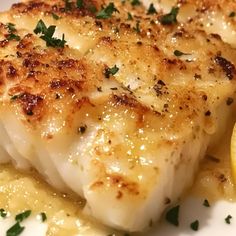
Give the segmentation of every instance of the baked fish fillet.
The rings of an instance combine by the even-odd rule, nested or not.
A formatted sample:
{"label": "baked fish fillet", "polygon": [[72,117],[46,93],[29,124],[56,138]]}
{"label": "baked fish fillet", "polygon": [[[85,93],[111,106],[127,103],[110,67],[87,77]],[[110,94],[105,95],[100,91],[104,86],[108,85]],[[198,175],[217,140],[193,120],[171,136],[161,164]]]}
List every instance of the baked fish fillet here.
{"label": "baked fish fillet", "polygon": [[[190,186],[201,159],[206,152],[208,146],[217,143],[217,139],[225,129],[233,111],[236,88],[235,77],[236,50],[216,33],[212,34],[198,27],[199,19],[179,23],[177,13],[181,11],[181,5],[175,9],[175,13],[168,24],[163,19],[170,17],[160,8],[156,14],[146,1],[146,8],[138,1],[59,1],[35,1],[14,4],[10,11],[0,14],[0,97],[1,163],[12,162],[20,171],[34,167],[50,185],[64,192],[74,192],[86,199],[85,212],[109,226],[128,231],[143,231],[151,221],[156,221],[167,207],[178,199],[186,188]],[[55,32],[44,32],[52,25],[56,26]],[[204,15],[203,10],[196,13]]]}

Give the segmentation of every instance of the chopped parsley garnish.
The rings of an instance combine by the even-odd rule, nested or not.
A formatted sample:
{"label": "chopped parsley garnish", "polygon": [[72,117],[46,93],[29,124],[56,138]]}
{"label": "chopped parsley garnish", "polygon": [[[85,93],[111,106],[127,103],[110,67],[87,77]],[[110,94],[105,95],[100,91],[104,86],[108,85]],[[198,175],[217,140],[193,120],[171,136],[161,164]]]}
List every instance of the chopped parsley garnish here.
{"label": "chopped parsley garnish", "polygon": [[25,211],[15,216],[15,220],[20,223],[21,222],[27,218],[31,215],[31,210],[26,210],[28,211]]}
{"label": "chopped parsley garnish", "polygon": [[197,220],[193,222],[190,224],[191,229],[195,231],[198,231],[199,225],[199,221]]}
{"label": "chopped parsley garnish", "polygon": [[12,101],[17,100],[15,99],[21,98],[22,94],[15,94],[17,95],[13,95],[10,99]]}
{"label": "chopped parsley garnish", "polygon": [[72,2],[69,0],[64,0],[65,2],[65,10],[68,11],[72,10]]}
{"label": "chopped parsley garnish", "polygon": [[133,29],[136,33],[140,33],[141,32],[140,27],[140,21],[137,21],[136,24],[135,28],[134,26]]}
{"label": "chopped parsley garnish", "polygon": [[236,13],[235,12],[231,12],[229,15],[229,17],[235,17]]}
{"label": "chopped parsley garnish", "polygon": [[85,133],[87,129],[87,125],[82,125],[84,126],[80,126],[78,129],[78,133],[83,134]]}
{"label": "chopped parsley garnish", "polygon": [[178,204],[177,206],[170,209],[166,214],[165,219],[171,224],[176,225],[174,226],[179,226],[179,210],[180,206]]}
{"label": "chopped parsley garnish", "polygon": [[9,41],[13,40],[20,41],[21,38],[19,38],[21,37],[15,34],[12,33],[7,36],[7,40]]}
{"label": "chopped parsley garnish", "polygon": [[231,224],[231,221],[232,217],[233,216],[229,215],[225,218],[225,222],[228,224]]}
{"label": "chopped parsley garnish", "polygon": [[76,3],[77,8],[81,9],[82,8],[84,7],[84,3],[83,0],[77,0]]}
{"label": "chopped parsley garnish", "polygon": [[41,211],[40,215],[42,222],[45,222],[47,220],[47,216],[46,213],[42,212]]}
{"label": "chopped parsley garnish", "polygon": [[21,37],[20,39],[20,36],[16,35],[14,32],[16,31],[15,26],[13,23],[7,23],[6,26],[8,30],[9,34],[8,36],[7,34],[7,40],[9,41],[13,40],[20,41]]}
{"label": "chopped parsley garnish", "polygon": [[182,52],[178,50],[175,50],[174,53],[175,56],[179,57],[185,55],[190,55],[190,54]]}
{"label": "chopped parsley garnish", "polygon": [[162,16],[159,20],[161,23],[161,24],[166,25],[174,24],[177,23],[177,16],[179,11],[179,7],[173,7],[171,10],[171,12],[167,14]]}
{"label": "chopped parsley garnish", "polygon": [[62,35],[62,39],[60,39],[53,37],[53,36],[55,32],[56,26],[52,25],[47,28],[45,24],[42,20],[39,20],[35,29],[34,28],[34,33],[37,34],[43,34],[39,37],[45,41],[47,46],[56,47],[64,47],[66,43],[64,34]]}
{"label": "chopped parsley garnish", "polygon": [[52,14],[53,19],[57,20],[61,19],[60,18],[57,14],[53,13]]}
{"label": "chopped parsley garnish", "polygon": [[6,25],[8,29],[9,32],[11,33],[16,31],[15,26],[15,24],[11,23],[7,23]]}
{"label": "chopped parsley garnish", "polygon": [[97,10],[96,6],[92,5],[90,5],[89,7],[88,5],[88,9],[92,14],[93,12],[93,14],[97,12]]}
{"label": "chopped parsley garnish", "polygon": [[119,70],[119,69],[116,65],[111,68],[107,68],[105,69],[105,73],[104,73],[106,78],[109,79],[111,75],[115,75]]}
{"label": "chopped parsley garnish", "polygon": [[7,212],[3,209],[0,209],[0,215],[3,219],[4,218],[7,216]]}
{"label": "chopped parsley garnish", "polygon": [[133,6],[141,5],[141,4],[140,0],[132,0],[131,3],[132,7]]}
{"label": "chopped parsley garnish", "polygon": [[96,18],[101,19],[107,19],[111,17],[114,12],[119,12],[115,7],[114,3],[110,2],[112,3],[109,3],[109,5],[102,9],[96,14]]}
{"label": "chopped parsley garnish", "polygon": [[22,227],[18,221],[17,223],[15,223],[12,227],[7,230],[6,235],[7,236],[17,236],[19,235],[24,231],[25,227]]}
{"label": "chopped parsley garnish", "polygon": [[157,12],[155,8],[153,3],[151,3],[147,12],[148,15],[156,14]]}
{"label": "chopped parsley garnish", "polygon": [[132,14],[129,12],[126,14],[128,15],[127,20],[133,20]]}
{"label": "chopped parsley garnish", "polygon": [[210,204],[208,200],[206,198],[203,203],[203,206],[208,207],[210,207]]}

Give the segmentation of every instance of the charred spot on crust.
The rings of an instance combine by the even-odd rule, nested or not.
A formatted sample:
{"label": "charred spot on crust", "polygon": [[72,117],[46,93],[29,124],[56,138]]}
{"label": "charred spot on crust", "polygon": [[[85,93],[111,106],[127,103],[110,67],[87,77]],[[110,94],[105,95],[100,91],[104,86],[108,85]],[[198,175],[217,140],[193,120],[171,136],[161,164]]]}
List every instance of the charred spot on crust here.
{"label": "charred spot on crust", "polygon": [[41,105],[42,105],[43,99],[40,95],[36,95],[25,92],[19,95],[18,94],[17,100],[19,100],[22,106],[23,110],[26,115],[30,116],[34,115],[34,110]]}
{"label": "charred spot on crust", "polygon": [[229,107],[234,101],[234,99],[232,97],[228,97],[226,101],[226,103]]}
{"label": "charred spot on crust", "polygon": [[140,193],[138,185],[136,182],[130,181],[126,179],[125,178],[125,177],[118,175],[110,175],[109,174],[108,179],[111,185],[115,185],[117,187],[121,190],[126,191],[131,194],[134,195],[139,195]]}
{"label": "charred spot on crust", "polygon": [[17,48],[19,51],[22,50],[29,48],[29,47],[34,44],[32,42],[33,34],[32,34],[28,33],[30,34],[25,35],[23,39],[22,38],[17,46]]}
{"label": "charred spot on crust", "polygon": [[233,79],[235,74],[236,74],[236,70],[234,64],[231,63],[231,62],[224,58],[220,56],[216,56],[215,59],[215,63],[219,65],[222,68],[229,80],[232,80]]}
{"label": "charred spot on crust", "polygon": [[58,80],[54,80],[50,82],[50,85],[51,89],[55,89],[53,90],[60,89],[64,89],[71,93],[73,93],[76,91],[74,90],[81,91],[83,87],[83,83],[84,83],[83,81],[71,80],[66,80],[60,79]]}
{"label": "charred spot on crust", "polygon": [[40,62],[37,60],[30,60],[29,58],[25,58],[27,59],[24,59],[23,64],[24,67],[29,68],[34,68],[40,65]]}
{"label": "charred spot on crust", "polygon": [[205,112],[205,116],[211,116],[211,110],[210,112],[209,110]]}
{"label": "charred spot on crust", "polygon": [[17,70],[11,65],[9,65],[7,72],[7,77],[9,78],[13,78],[17,76]]}
{"label": "charred spot on crust", "polygon": [[70,68],[75,69],[77,65],[77,60],[71,59],[67,59],[69,60],[63,60],[58,62],[58,68],[61,69],[66,68]]}
{"label": "charred spot on crust", "polygon": [[0,47],[3,48],[9,44],[9,41],[5,39],[1,41],[0,42]]}
{"label": "charred spot on crust", "polygon": [[83,105],[87,104],[93,107],[95,107],[95,106],[90,100],[88,97],[82,97],[81,99],[77,100],[76,105],[78,109],[82,108]]}
{"label": "charred spot on crust", "polygon": [[129,95],[123,94],[121,95],[113,95],[113,99],[116,105],[122,105],[130,107],[136,107],[138,106],[138,102],[133,98],[128,96]]}
{"label": "charred spot on crust", "polygon": [[157,96],[159,96],[163,94],[163,91],[162,90],[165,85],[166,87],[166,85],[162,80],[158,80],[158,82],[154,85],[153,89],[155,90]]}

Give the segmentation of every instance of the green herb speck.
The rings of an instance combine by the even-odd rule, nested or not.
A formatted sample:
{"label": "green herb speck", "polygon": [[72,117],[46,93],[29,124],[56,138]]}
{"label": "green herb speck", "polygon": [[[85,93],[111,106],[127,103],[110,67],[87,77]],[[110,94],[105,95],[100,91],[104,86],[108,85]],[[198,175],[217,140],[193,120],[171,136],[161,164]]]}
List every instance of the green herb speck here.
{"label": "green herb speck", "polygon": [[159,20],[161,23],[161,24],[166,25],[174,24],[177,23],[177,16],[179,11],[179,7],[173,7],[171,10],[171,12],[167,14],[162,16]]}
{"label": "green herb speck", "polygon": [[140,0],[132,0],[131,3],[132,6],[136,6],[141,5],[141,4]]}
{"label": "green herb speck", "polygon": [[233,216],[229,215],[225,218],[225,222],[228,224],[231,224],[231,221],[232,217]]}
{"label": "green herb speck", "polygon": [[206,198],[203,203],[204,206],[206,207],[210,207],[210,204],[208,200]]}
{"label": "green herb speck", "polygon": [[7,212],[3,209],[0,209],[0,215],[3,219],[4,218],[7,216]]}
{"label": "green herb speck", "polygon": [[165,218],[169,223],[175,225],[175,226],[179,226],[179,212],[180,206],[178,205],[172,208],[168,211],[167,212]]}
{"label": "green herb speck", "polygon": [[104,74],[107,79],[109,79],[111,75],[115,75],[119,70],[119,69],[116,65],[111,68],[107,68],[105,69],[105,73]]}
{"label": "green herb speck", "polygon": [[126,14],[128,15],[127,20],[133,20],[132,14],[129,12]]}
{"label": "green herb speck", "polygon": [[39,20],[34,31],[35,34],[43,34],[39,37],[45,41],[47,46],[54,47],[64,47],[66,43],[65,37],[63,33],[62,38],[63,39],[59,39],[54,37],[53,36],[55,32],[56,26],[54,25],[52,25],[48,27],[46,27],[45,23],[41,20]]}
{"label": "green herb speck", "polygon": [[80,9],[84,7],[84,3],[83,0],[77,0],[76,4],[77,8],[79,8]]}
{"label": "green herb speck", "polygon": [[45,222],[47,220],[47,216],[45,212],[41,212],[40,215],[42,222]]}
{"label": "green herb speck", "polygon": [[107,19],[111,17],[113,13],[118,12],[119,14],[119,12],[115,7],[114,3],[109,3],[109,5],[102,9],[96,14],[96,18],[99,19]]}
{"label": "green herb speck", "polygon": [[153,3],[151,3],[147,12],[148,15],[156,14],[157,12],[155,8]]}
{"label": "green herb speck", "polygon": [[22,227],[18,221],[17,223],[15,223],[12,227],[7,230],[6,235],[7,236],[17,236],[19,235],[24,231],[25,227]]}
{"label": "green herb speck", "polygon": [[27,218],[31,215],[31,210],[26,210],[28,211],[25,211],[15,216],[15,220],[20,223],[21,222]]}
{"label": "green herb speck", "polygon": [[191,55],[189,53],[185,53],[178,50],[175,50],[174,53],[175,56],[179,57],[185,55]]}
{"label": "green herb speck", "polygon": [[61,19],[60,18],[57,14],[53,13],[52,14],[53,19],[57,20]]}
{"label": "green herb speck", "polygon": [[191,229],[194,231],[198,231],[199,227],[199,221],[197,220],[193,222],[190,224]]}

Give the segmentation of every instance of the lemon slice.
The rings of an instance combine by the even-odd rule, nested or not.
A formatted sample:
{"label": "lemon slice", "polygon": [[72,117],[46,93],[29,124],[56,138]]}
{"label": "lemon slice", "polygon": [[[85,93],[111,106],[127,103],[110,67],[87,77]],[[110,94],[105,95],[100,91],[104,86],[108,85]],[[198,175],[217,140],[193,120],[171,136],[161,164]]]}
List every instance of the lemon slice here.
{"label": "lemon slice", "polygon": [[233,131],[231,139],[230,155],[231,161],[231,166],[233,178],[234,183],[236,184],[236,122],[233,129]]}

